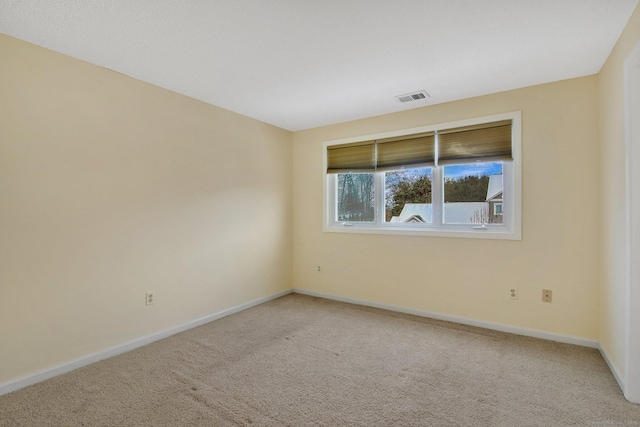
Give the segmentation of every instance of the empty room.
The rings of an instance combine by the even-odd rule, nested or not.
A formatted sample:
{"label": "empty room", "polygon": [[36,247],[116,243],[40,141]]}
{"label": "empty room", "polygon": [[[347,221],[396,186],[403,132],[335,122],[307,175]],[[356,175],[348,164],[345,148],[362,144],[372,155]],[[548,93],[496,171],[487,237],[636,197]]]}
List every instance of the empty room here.
{"label": "empty room", "polygon": [[563,426],[640,425],[640,0],[342,0],[216,0],[160,1],[0,0],[0,426]]}

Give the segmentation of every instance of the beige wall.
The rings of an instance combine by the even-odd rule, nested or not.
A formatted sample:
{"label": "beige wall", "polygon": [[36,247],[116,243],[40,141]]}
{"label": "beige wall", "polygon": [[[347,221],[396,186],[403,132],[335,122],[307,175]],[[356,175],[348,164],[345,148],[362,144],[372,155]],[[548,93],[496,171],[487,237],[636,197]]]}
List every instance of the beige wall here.
{"label": "beige wall", "polygon": [[[0,296],[0,385],[6,381],[290,288],[291,284],[291,133],[0,34]],[[146,290],[156,291],[156,305],[145,308],[144,298]]]}
{"label": "beige wall", "polygon": [[[293,161],[294,191],[294,287],[382,303],[591,339],[598,339],[598,295],[600,270],[599,225],[599,156],[597,126],[597,76],[591,76],[480,97],[294,133]],[[324,141],[502,113],[522,110],[523,191],[522,240],[518,241],[331,233],[322,232],[322,145]],[[554,300],[551,304],[541,302],[542,288],[552,288]],[[509,300],[507,290],[514,285],[519,289],[519,300]]]}
{"label": "beige wall", "polygon": [[624,61],[631,51],[640,41],[640,7],[638,6],[599,75],[599,87],[598,98],[600,125],[602,194],[603,224],[602,228],[603,242],[603,273],[602,277],[600,339],[601,344],[610,357],[620,375],[624,376],[624,309],[626,300],[625,287],[626,207],[625,193],[626,187],[624,102]]}

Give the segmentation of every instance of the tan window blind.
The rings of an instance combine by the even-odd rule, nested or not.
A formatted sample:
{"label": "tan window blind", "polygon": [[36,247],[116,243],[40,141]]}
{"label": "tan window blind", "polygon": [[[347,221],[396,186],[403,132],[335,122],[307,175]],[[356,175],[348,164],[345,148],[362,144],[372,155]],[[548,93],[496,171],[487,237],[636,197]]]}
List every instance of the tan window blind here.
{"label": "tan window blind", "polygon": [[385,139],[376,141],[377,145],[377,170],[381,170],[409,166],[415,167],[430,166],[434,164],[435,154],[435,135],[433,131],[427,133],[417,134]]}
{"label": "tan window blind", "polygon": [[472,160],[512,160],[511,141],[511,120],[502,121],[477,125],[438,131],[438,163],[441,164]]}
{"label": "tan window blind", "polygon": [[375,145],[374,141],[365,141],[367,142],[336,145],[327,147],[327,173],[362,172],[375,172]]}

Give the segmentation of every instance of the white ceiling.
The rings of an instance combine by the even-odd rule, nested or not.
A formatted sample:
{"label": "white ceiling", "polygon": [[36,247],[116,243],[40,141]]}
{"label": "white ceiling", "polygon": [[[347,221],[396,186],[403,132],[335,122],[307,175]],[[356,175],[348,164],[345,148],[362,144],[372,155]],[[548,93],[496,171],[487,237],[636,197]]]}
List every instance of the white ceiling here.
{"label": "white ceiling", "polygon": [[[522,87],[598,73],[639,0],[182,0],[0,0],[0,28],[1,32],[286,129],[299,130]],[[425,89],[432,97],[402,105],[393,96]]]}

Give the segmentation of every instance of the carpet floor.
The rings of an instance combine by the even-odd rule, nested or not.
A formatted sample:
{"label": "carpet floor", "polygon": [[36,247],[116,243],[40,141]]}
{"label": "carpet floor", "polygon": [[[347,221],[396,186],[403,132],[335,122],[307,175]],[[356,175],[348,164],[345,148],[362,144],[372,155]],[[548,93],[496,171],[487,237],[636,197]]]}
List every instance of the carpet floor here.
{"label": "carpet floor", "polygon": [[5,426],[504,426],[591,426],[630,425],[640,426],[640,406],[627,402],[597,350],[385,311],[296,294],[292,294],[205,325],[0,397],[0,425]]}

